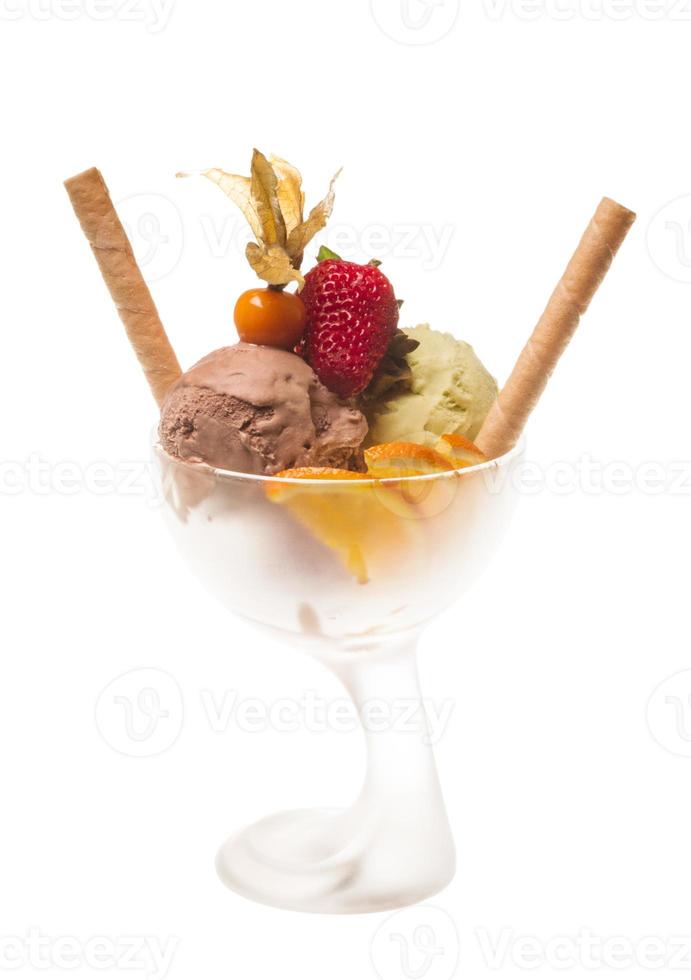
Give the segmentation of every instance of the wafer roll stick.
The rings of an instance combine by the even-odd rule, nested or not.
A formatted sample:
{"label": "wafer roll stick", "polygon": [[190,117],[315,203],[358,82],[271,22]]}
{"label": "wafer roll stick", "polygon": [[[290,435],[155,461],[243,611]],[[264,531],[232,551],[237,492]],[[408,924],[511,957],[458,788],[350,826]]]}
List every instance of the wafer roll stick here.
{"label": "wafer roll stick", "polygon": [[168,390],[181,374],[180,366],[160,320],[155,304],[138,266],[125,230],[117,215],[104,180],[95,167],[64,182],[75,212],[100,268],[102,274],[157,403],[161,405]]}
{"label": "wafer roll stick", "polygon": [[554,292],[505,385],[491,408],[475,442],[489,458],[495,458],[509,451],[517,442],[560,357],[566,348],[591,300],[606,274],[614,257],[635,219],[635,214],[609,198],[603,198]]}

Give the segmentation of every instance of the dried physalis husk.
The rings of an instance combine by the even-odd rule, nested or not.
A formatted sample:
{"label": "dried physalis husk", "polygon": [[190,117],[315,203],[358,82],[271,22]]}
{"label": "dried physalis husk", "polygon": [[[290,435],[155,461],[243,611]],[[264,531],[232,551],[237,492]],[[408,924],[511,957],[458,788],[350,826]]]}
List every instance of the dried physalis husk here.
{"label": "dried physalis husk", "polygon": [[[239,207],[250,226],[255,237],[260,238],[262,234],[262,226],[259,215],[251,194],[251,180],[247,177],[227,173],[217,168],[199,172],[199,174],[206,177],[221,188],[232,201]],[[179,172],[176,176],[180,178],[196,175],[188,172]]]}
{"label": "dried physalis husk", "polygon": [[[301,289],[305,281],[299,271],[306,246],[325,225],[332,212],[335,197],[334,186],[337,174],[331,182],[327,196],[311,210],[305,221],[304,216],[305,197],[302,188],[302,179],[298,170],[280,157],[272,156],[268,159],[256,148],[253,153],[250,178],[227,173],[217,168],[201,171],[202,175],[216,183],[241,210],[255,235],[256,243],[250,243],[246,250],[247,259],[258,276],[271,285],[282,286],[296,280]],[[191,175],[180,172],[179,177]]]}
{"label": "dried physalis husk", "polygon": [[278,178],[266,157],[259,151],[254,149],[251,167],[251,179],[250,190],[252,199],[258,213],[262,229],[261,240],[264,245],[271,246],[278,245],[285,248],[287,237],[285,221],[280,206],[277,192]]}
{"label": "dried physalis husk", "polygon": [[271,154],[269,161],[277,178],[277,193],[288,236],[303,220],[305,197],[302,187],[302,178],[300,172],[288,162],[277,156]]}
{"label": "dried physalis husk", "polygon": [[339,170],[330,183],[329,191],[326,197],[312,209],[306,221],[302,221],[289,235],[287,249],[290,255],[301,262],[305,247],[320,230],[324,228],[332,212],[335,198],[335,182],[341,171]]}
{"label": "dried physalis husk", "polygon": [[246,256],[251,266],[259,278],[271,285],[281,286],[293,281],[297,282],[300,289],[304,286],[304,279],[299,270],[294,267],[288,254],[282,247],[277,245],[263,246],[250,242],[246,248]]}

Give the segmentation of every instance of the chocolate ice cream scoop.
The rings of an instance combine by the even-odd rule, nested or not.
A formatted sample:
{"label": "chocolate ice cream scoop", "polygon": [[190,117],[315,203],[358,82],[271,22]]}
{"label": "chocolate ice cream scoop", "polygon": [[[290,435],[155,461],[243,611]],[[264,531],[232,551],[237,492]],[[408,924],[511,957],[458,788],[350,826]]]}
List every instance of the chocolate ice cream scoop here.
{"label": "chocolate ice cream scoop", "polygon": [[210,353],[184,374],[172,387],[162,406],[159,434],[162,447],[172,456],[238,472],[272,475],[284,469],[306,466],[330,466],[344,468],[361,468],[361,446],[367,432],[367,424],[361,412],[346,404],[319,382],[311,368],[298,355],[276,348],[239,343]]}

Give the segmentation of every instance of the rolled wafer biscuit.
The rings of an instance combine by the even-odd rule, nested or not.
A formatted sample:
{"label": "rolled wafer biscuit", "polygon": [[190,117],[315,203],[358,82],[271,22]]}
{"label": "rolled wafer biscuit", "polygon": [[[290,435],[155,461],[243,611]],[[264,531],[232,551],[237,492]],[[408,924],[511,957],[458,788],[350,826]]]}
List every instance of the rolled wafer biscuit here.
{"label": "rolled wafer biscuit", "polygon": [[82,229],[91,247],[102,274],[157,403],[161,405],[167,392],[181,374],[180,366],[162,324],[152,297],[138,266],[125,230],[116,212],[102,176],[96,168],[92,168],[65,181],[65,186]]}
{"label": "rolled wafer biscuit", "polygon": [[479,448],[490,458],[495,458],[509,451],[517,442],[528,418],[540,397],[560,357],[566,348],[591,300],[606,274],[616,253],[637,215],[609,198],[603,198],[533,332],[521,353],[512,372],[491,408],[475,441]]}

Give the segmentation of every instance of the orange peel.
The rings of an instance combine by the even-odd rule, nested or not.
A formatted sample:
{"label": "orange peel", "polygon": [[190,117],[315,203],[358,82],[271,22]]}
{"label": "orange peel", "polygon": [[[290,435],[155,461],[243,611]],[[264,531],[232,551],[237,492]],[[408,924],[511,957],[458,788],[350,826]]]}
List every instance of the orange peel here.
{"label": "orange peel", "polygon": [[472,441],[460,434],[452,433],[441,436],[435,446],[435,451],[449,461],[456,468],[461,468],[476,465],[487,462],[488,458]]}
{"label": "orange peel", "polygon": [[448,459],[430,447],[418,443],[402,442],[392,442],[373,446],[365,450],[364,454],[369,474],[378,479],[400,478],[446,472],[453,468]]}

